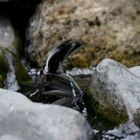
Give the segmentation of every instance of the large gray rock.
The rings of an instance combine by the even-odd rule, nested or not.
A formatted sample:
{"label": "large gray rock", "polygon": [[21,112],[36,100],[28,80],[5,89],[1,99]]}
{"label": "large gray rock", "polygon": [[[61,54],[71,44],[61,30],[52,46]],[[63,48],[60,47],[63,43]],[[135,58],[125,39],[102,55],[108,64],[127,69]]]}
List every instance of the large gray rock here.
{"label": "large gray rock", "polygon": [[128,122],[124,124],[119,126],[118,128],[114,128],[113,130],[109,130],[105,133],[104,138],[105,139],[110,140],[114,139],[127,140],[140,140],[140,128],[135,125],[134,122],[129,122],[128,120]]}
{"label": "large gray rock", "polygon": [[[138,118],[138,116],[140,109],[140,77],[132,73],[128,68],[121,64],[113,60],[109,59],[104,59],[94,70],[93,74],[93,78],[90,87],[90,91],[92,94],[92,96],[96,102],[101,113],[107,117],[111,117],[107,115],[111,115],[112,119],[117,120],[115,119],[121,120],[124,116],[124,118],[128,116],[130,120],[134,120],[135,122],[135,115],[138,121],[140,118]],[[139,120],[137,123],[140,124]]]}
{"label": "large gray rock", "polygon": [[81,40],[85,42],[85,47],[75,53],[71,57],[71,63],[68,65],[72,67],[75,66],[87,67],[93,60],[93,65],[97,65],[102,59],[107,57],[115,59],[124,64],[130,66],[139,64],[140,58],[140,38],[140,23],[140,9],[140,1],[138,0],[85,0],[70,0],[72,1],[64,0],[45,0],[39,7],[32,19],[31,18],[29,29],[27,34],[27,38],[30,42],[28,49],[29,56],[31,60],[37,62],[41,66],[46,62],[47,52],[55,45],[59,42],[66,39],[72,39]]}
{"label": "large gray rock", "polygon": [[140,76],[140,66],[136,66],[129,68],[130,71],[137,76]]}
{"label": "large gray rock", "polygon": [[19,57],[19,53],[18,50],[21,50],[17,47],[21,47],[19,43],[19,39],[16,35],[11,23],[9,19],[5,17],[1,17],[0,15],[0,74],[2,78],[2,82],[3,84],[5,80],[6,85],[4,86],[9,89],[16,90],[19,88],[18,83],[26,82],[26,81],[30,80],[30,77],[29,77],[27,72]]}
{"label": "large gray rock", "polygon": [[9,19],[5,17],[0,17],[0,49],[3,49],[1,48],[5,49],[5,48],[15,53],[16,53],[16,46],[15,48],[16,41],[16,37],[14,31],[14,30],[11,23]]}
{"label": "large gray rock", "polygon": [[1,137],[0,136],[0,140],[22,140],[24,139],[20,139],[14,136],[9,135],[5,135]]}
{"label": "large gray rock", "polygon": [[91,132],[90,126],[88,124],[85,118],[78,112],[69,108],[64,107],[55,105],[45,105],[38,103],[33,103],[30,101],[24,96],[22,94],[6,90],[0,89],[0,140],[5,138],[5,137],[9,140],[78,140],[76,139],[83,140],[90,140],[91,136],[90,132]]}
{"label": "large gray rock", "polygon": [[[11,52],[15,53],[16,55],[16,44],[15,37],[16,39],[12,25],[9,19],[5,17],[0,17],[0,66],[1,64],[0,73],[2,78],[2,82],[3,84],[6,78],[9,71],[11,71],[13,75],[14,73],[15,75],[15,72],[13,64],[13,60]],[[12,84],[16,86],[14,87],[17,87],[17,83],[14,77],[15,84]]]}

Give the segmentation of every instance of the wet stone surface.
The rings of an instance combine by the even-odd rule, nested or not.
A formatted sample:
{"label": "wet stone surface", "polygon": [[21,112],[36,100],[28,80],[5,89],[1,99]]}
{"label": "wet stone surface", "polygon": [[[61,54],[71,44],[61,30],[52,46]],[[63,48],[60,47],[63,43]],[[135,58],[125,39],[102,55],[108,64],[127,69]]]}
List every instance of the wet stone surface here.
{"label": "wet stone surface", "polygon": [[[91,140],[92,135],[92,131],[87,121],[86,120],[79,112],[72,109],[56,105],[45,105],[38,103],[34,103],[28,100],[26,97],[19,93],[6,90],[2,89],[0,89],[0,119],[0,140],[5,138],[13,140],[45,140],[63,140],[61,139],[70,140],[78,140],[76,139],[85,140]],[[6,100],[7,102],[4,101]]]}

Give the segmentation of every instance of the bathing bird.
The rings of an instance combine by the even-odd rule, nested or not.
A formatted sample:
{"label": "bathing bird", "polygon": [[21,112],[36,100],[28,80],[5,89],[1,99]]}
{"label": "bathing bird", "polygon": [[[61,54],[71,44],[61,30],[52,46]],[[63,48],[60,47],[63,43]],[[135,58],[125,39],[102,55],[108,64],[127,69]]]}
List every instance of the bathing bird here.
{"label": "bathing bird", "polygon": [[41,93],[43,100],[49,102],[53,104],[57,104],[71,107],[71,106],[75,105],[79,102],[82,102],[83,94],[83,93],[79,86],[78,85],[70,75],[66,74],[64,69],[63,66],[65,59],[75,50],[81,47],[82,45],[82,43],[77,41],[70,40],[66,40],[57,46],[52,49],[48,54],[48,57],[46,63],[44,67],[40,72],[40,86],[39,90]]}

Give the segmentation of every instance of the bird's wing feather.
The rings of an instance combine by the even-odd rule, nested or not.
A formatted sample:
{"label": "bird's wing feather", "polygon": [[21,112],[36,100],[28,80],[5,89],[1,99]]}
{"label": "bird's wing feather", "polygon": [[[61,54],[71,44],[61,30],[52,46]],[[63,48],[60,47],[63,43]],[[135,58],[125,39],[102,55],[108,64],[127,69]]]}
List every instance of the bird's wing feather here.
{"label": "bird's wing feather", "polygon": [[42,92],[42,94],[47,95],[54,95],[60,97],[62,96],[67,98],[72,97],[73,97],[72,94],[72,92],[68,90],[53,90],[49,91],[45,92],[46,91]]}

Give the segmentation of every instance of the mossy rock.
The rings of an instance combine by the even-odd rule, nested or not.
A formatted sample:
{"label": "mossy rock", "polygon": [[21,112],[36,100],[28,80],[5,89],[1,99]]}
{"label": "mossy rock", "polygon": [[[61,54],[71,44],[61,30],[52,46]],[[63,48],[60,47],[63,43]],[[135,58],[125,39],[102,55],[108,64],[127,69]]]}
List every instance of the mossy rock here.
{"label": "mossy rock", "polygon": [[[69,39],[78,40],[82,40],[84,43],[84,47],[72,54],[67,64],[67,68],[80,67],[87,67],[91,64],[95,66],[102,60],[105,58],[111,58],[127,66],[128,67],[140,64],[140,27],[139,23],[140,19],[139,12],[139,2],[130,0],[118,1],[111,1],[109,0],[105,1],[101,1],[95,0],[96,5],[93,4],[91,5],[83,0],[77,0],[77,3],[75,5],[75,1],[60,0],[51,1],[53,0],[45,1],[37,8],[39,8],[31,21],[29,29],[28,40],[30,40],[28,56],[31,61],[35,62],[42,67],[46,61],[47,57],[47,53],[57,44],[62,41]],[[127,8],[125,8],[121,5],[126,5],[127,3]],[[92,0],[88,1],[92,3]]]}
{"label": "mossy rock", "polygon": [[[85,68],[91,66],[89,65],[96,66],[105,58],[110,58],[115,60],[119,62],[128,67],[130,67],[135,66],[140,64],[140,53],[134,51],[130,52],[129,53],[129,49],[125,51],[117,50],[115,47],[111,46],[107,46],[107,43],[102,40],[103,41],[96,43],[99,45],[93,44],[90,45],[92,46],[88,46],[88,43],[85,43],[85,45],[75,53],[72,54],[72,56],[70,56],[69,61],[66,62],[65,67],[69,69],[73,68],[74,67]],[[139,48],[140,46],[136,47]],[[86,40],[85,42],[87,42]]]}
{"label": "mossy rock", "polygon": [[[113,128],[118,125],[127,121],[128,117],[126,114],[128,114],[124,111],[120,112],[116,111],[116,109],[111,106],[112,105],[106,107],[104,104],[104,106],[99,103],[94,99],[92,94],[93,92],[90,88],[90,86],[89,85],[92,79],[92,76],[86,77],[82,77],[76,76],[78,77],[73,77],[74,79],[78,84],[84,92],[84,101],[87,109],[88,115],[88,119],[90,122],[90,124],[94,127],[97,122],[97,121],[103,124],[102,125],[101,127],[105,127],[104,130],[110,129]],[[98,117],[96,118],[98,119],[94,120],[94,116]],[[101,129],[103,128],[98,128]],[[104,101],[105,103],[105,100]]]}
{"label": "mossy rock", "polygon": [[113,52],[109,53],[110,58],[111,58],[127,66],[127,67],[131,67],[134,66],[139,65],[140,59],[140,53],[134,53],[136,52],[131,53],[125,52],[115,51],[111,51]]}
{"label": "mossy rock", "polygon": [[4,87],[3,86],[2,74],[1,76],[0,74],[0,88]]}
{"label": "mossy rock", "polygon": [[123,123],[127,121],[128,119],[128,117],[126,113],[125,114],[125,110],[124,113],[116,111],[117,110],[110,105],[109,107],[109,105],[107,106],[104,105],[104,106],[99,103],[94,99],[90,90],[88,89],[85,95],[85,103],[87,106],[89,114],[92,114],[93,113],[105,120],[111,124],[115,126]]}
{"label": "mossy rock", "polygon": [[14,56],[15,70],[16,78],[19,84],[23,84],[27,83],[31,81],[31,78],[28,73],[25,67],[21,62],[19,58],[16,56]]}
{"label": "mossy rock", "polygon": [[6,77],[7,73],[9,70],[9,66],[5,59],[4,58],[4,57],[0,51],[0,87],[3,87],[4,85],[4,81]]}
{"label": "mossy rock", "polygon": [[20,60],[19,56],[18,56],[14,53],[7,49],[7,52],[12,54],[14,68],[15,68],[16,81],[17,80],[19,84],[22,84],[27,83],[31,81],[31,78],[28,73],[25,67]]}

